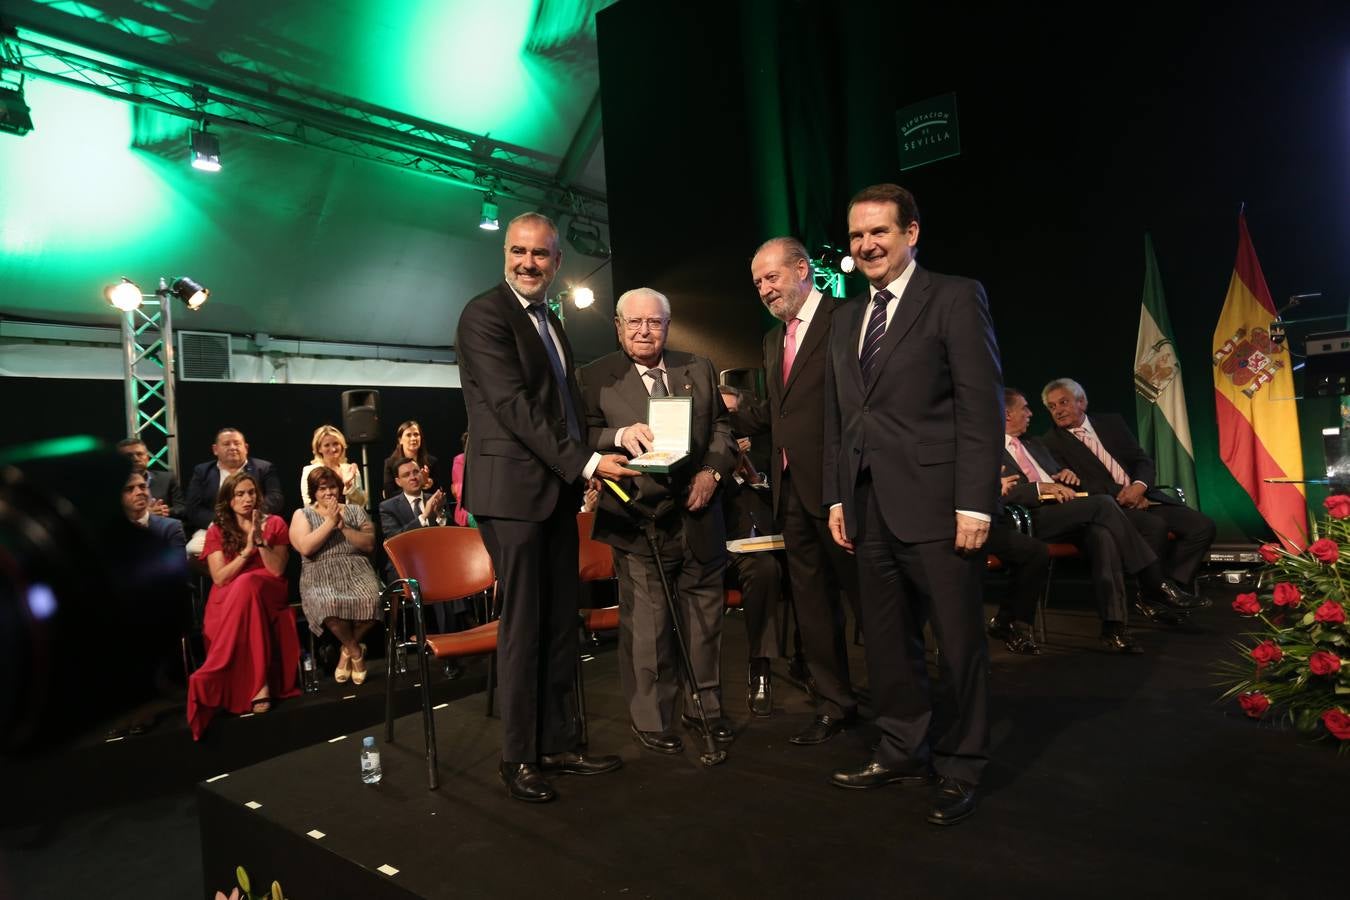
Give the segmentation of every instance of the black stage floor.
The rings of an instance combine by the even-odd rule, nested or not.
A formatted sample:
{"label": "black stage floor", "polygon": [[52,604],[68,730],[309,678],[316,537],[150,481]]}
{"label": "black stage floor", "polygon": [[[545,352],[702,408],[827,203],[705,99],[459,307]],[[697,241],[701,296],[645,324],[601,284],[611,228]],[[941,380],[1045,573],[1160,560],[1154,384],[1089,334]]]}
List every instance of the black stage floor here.
{"label": "black stage floor", "polygon": [[744,710],[744,632],[738,620],[728,622],[724,652],[727,705],[740,730],[726,765],[701,768],[693,740],[682,757],[655,756],[632,743],[621,704],[613,652],[601,652],[586,668],[592,750],[621,754],[626,768],[612,776],[558,778],[559,801],[539,806],[508,800],[496,776],[499,722],[483,717],[482,695],[464,697],[437,711],[442,787],[427,791],[418,716],[398,720],[395,745],[381,744],[384,778],[378,787],[362,784],[358,771],[359,738],[378,727],[316,744],[237,771],[197,788],[206,897],[233,886],[236,865],[248,869],[255,891],[277,879],[288,897],[581,897],[830,896],[859,897],[1099,896],[1298,896],[1333,883],[1334,845],[1350,801],[1346,757],[1280,730],[1256,725],[1216,703],[1215,664],[1241,625],[1222,599],[1188,631],[1137,628],[1147,655],[1123,659],[1096,651],[1096,617],[1085,606],[1050,611],[1048,652],[1039,657],[1016,657],[993,644],[993,754],[978,815],[958,827],[940,830],[924,823],[928,792],[894,787],[868,792],[839,791],[827,782],[831,769],[865,762],[874,732],[865,725],[819,747],[795,747],[786,740],[808,720],[806,696],[778,677],[774,717],[751,720]]}

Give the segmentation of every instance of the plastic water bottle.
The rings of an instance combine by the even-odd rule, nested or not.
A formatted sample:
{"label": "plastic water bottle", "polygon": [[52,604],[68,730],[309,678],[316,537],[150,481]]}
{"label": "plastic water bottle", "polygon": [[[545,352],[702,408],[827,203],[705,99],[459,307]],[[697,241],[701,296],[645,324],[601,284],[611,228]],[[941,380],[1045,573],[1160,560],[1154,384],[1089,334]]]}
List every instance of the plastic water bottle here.
{"label": "plastic water bottle", "polygon": [[306,693],[317,693],[319,689],[313,657],[308,652],[304,652],[302,658],[303,688]]}
{"label": "plastic water bottle", "polygon": [[362,743],[361,760],[361,776],[364,783],[371,784],[376,784],[381,781],[382,775],[379,752],[376,748],[374,736],[365,736]]}

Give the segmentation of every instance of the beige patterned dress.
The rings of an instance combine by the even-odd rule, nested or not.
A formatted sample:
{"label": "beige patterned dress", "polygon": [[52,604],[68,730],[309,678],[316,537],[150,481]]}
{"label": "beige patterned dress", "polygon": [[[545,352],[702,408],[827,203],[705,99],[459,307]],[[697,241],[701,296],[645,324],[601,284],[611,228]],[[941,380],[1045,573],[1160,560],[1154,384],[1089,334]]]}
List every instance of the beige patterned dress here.
{"label": "beige patterned dress", "polygon": [[[380,586],[368,557],[350,543],[340,530],[336,530],[312,557],[301,556],[302,566],[299,586],[302,606],[310,628],[316,635],[322,633],[324,620],[329,617],[360,621],[378,618],[378,598]],[[342,516],[348,528],[359,529],[368,522],[368,516],[362,507],[352,504],[343,504]],[[302,508],[311,528],[315,530],[323,524],[323,517],[310,505]]]}

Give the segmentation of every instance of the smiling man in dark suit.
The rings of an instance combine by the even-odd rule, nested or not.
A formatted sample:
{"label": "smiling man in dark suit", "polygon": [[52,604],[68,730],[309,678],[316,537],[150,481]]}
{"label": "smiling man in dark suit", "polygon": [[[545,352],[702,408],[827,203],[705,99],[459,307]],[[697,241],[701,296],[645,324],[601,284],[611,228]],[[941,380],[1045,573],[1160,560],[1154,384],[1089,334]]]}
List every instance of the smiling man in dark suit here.
{"label": "smiling man in dark suit", "polygon": [[560,320],[546,310],[547,291],[561,261],[557,228],[550,219],[535,212],[512,219],[505,236],[505,281],[468,302],[458,323],[457,350],[469,428],[462,505],[475,516],[496,573],[500,624],[498,653],[503,733],[500,775],[511,797],[532,802],[552,801],[556,793],[543,773],[549,771],[586,775],[613,771],[622,765],[617,756],[587,756],[580,747],[574,719],[573,675],[578,658],[577,604],[579,551],[576,518],[586,480],[596,474],[611,478],[636,473],[623,467],[623,456],[594,454],[584,443],[572,353]]}
{"label": "smiling man in dark suit", "polygon": [[200,551],[206,530],[214,519],[217,496],[223,479],[243,469],[254,476],[263,495],[264,512],[281,513],[284,501],[280,480],[272,464],[267,460],[251,457],[246,439],[240,430],[232,426],[218,428],[212,448],[214,459],[195,466],[189,484],[183,521],[187,530],[194,531],[188,543],[188,552],[196,556]]}
{"label": "smiling man in dark suit", "polygon": [[[914,263],[920,218],[913,194],[894,184],[865,188],[852,199],[848,213],[850,252],[870,284],[867,291],[834,311],[827,372],[823,488],[833,540],[857,556],[869,685],[882,736],[871,762],[858,769],[835,772],[834,783],[847,789],[929,783],[933,768],[942,778],[928,822],[952,825],[974,813],[977,785],[988,758],[987,683],[988,654],[982,607],[983,546],[998,503],[1003,414],[1000,360],[983,287],[976,281],[928,272]],[[942,678],[955,700],[954,720],[934,728],[922,628],[930,620],[941,654]]]}
{"label": "smiling man in dark suit", "polygon": [[1213,520],[1156,487],[1156,467],[1120,416],[1103,412],[1087,417],[1088,399],[1080,383],[1063,377],[1046,384],[1041,397],[1056,426],[1042,437],[1047,447],[1081,478],[1081,488],[1090,494],[1111,496],[1158,556],[1167,581],[1155,586],[1141,583],[1141,601],[1145,615],[1158,605],[1184,609],[1210,606],[1208,600],[1191,595],[1177,585],[1191,586],[1217,531]]}
{"label": "smiling man in dark suit", "polygon": [[831,738],[856,716],[857,702],[851,686],[845,629],[845,601],[857,614],[855,561],[830,537],[823,497],[821,470],[824,442],[825,373],[834,304],[815,289],[809,255],[800,240],[780,236],[763,243],[751,261],[751,275],[760,300],[781,323],[767,333],[762,348],[768,395],[768,422],[772,437],[770,468],[775,518],[782,522],[792,592],[805,657],[814,687],[815,715],[810,725],[789,740],[795,744],[819,744]]}
{"label": "smiling man in dark suit", "polygon": [[[735,737],[721,711],[720,658],[726,532],[718,482],[731,477],[737,458],[726,409],[718,391],[716,373],[709,359],[665,348],[671,315],[669,299],[655,290],[640,288],[623,293],[616,305],[616,328],[622,349],[581,369],[589,440],[598,449],[622,448],[635,455],[651,448],[654,436],[647,422],[650,397],[692,397],[689,458],[671,474],[639,476],[625,488],[643,514],[654,516],[660,538],[661,564],[680,608],[682,632],[689,646],[695,684],[684,684],[686,694],[698,690],[715,740],[725,744]],[[609,492],[603,493],[596,515],[592,537],[614,547],[620,606],[619,671],[635,737],[646,750],[672,754],[682,751],[682,740],[672,731],[682,665],[658,573],[644,534]],[[683,722],[689,729],[702,727],[686,700]]]}

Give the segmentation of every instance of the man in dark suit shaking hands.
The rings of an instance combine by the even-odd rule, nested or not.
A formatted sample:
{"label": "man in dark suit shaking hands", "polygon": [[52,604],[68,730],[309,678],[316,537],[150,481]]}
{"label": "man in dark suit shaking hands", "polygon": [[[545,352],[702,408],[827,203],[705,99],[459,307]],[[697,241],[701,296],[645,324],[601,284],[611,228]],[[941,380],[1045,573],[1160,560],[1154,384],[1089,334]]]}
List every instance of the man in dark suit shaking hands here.
{"label": "man in dark suit shaking hands", "polygon": [[505,235],[505,281],[468,302],[458,322],[457,349],[469,430],[462,504],[475,515],[498,580],[497,601],[500,610],[499,661],[503,746],[500,773],[511,797],[532,802],[550,801],[556,795],[544,771],[595,775],[620,768],[619,758],[584,755],[574,726],[572,686],[577,657],[578,533],[575,519],[586,480],[595,475],[614,478],[638,474],[624,467],[625,456],[595,454],[586,446],[572,352],[560,320],[546,310],[547,291],[561,261],[557,228],[546,216],[529,212],[511,221]]}
{"label": "man in dark suit shaking hands", "polygon": [[[914,263],[920,218],[913,195],[895,184],[869,186],[854,197],[847,212],[851,254],[869,283],[868,292],[835,309],[826,381],[824,493],[833,540],[856,553],[870,688],[882,737],[871,762],[859,769],[835,772],[834,783],[847,789],[929,783],[933,768],[942,779],[928,822],[954,825],[975,811],[977,784],[988,757],[987,690],[988,653],[982,623],[983,546],[998,502],[1003,425],[1001,365],[983,287],[973,280],[931,273]],[[954,720],[934,729],[922,629],[931,620],[955,706]]]}

